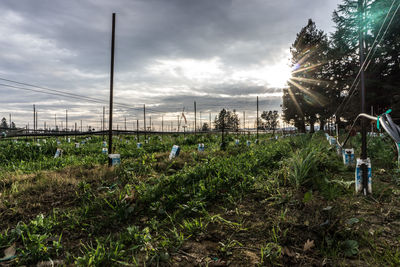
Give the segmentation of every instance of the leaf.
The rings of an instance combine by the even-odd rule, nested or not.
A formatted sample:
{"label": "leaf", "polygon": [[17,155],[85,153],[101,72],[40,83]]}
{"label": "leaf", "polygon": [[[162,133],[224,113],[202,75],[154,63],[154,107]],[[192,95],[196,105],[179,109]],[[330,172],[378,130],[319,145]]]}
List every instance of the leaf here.
{"label": "leaf", "polygon": [[309,191],[304,194],[303,203],[307,203],[307,202],[311,201],[312,197],[312,191]]}
{"label": "leaf", "polygon": [[358,254],[358,246],[359,246],[357,241],[355,240],[346,240],[344,243],[344,253],[346,257],[350,257],[354,255]]}
{"label": "leaf", "polygon": [[131,190],[130,195],[126,194],[123,200],[127,202],[134,202],[136,200],[135,191],[136,190]]}
{"label": "leaf", "polygon": [[352,219],[347,220],[347,224],[350,225],[351,225],[355,224],[359,222],[359,219],[355,218],[350,218]]}
{"label": "leaf", "polygon": [[11,260],[12,259],[16,257],[15,255],[16,251],[15,242],[12,246],[4,250],[4,257],[2,258],[0,258],[0,262],[5,261]]}
{"label": "leaf", "polygon": [[290,257],[294,257],[296,255],[294,251],[293,253],[289,248],[285,247],[283,249],[283,254],[284,254]]}
{"label": "leaf", "polygon": [[311,240],[311,242],[308,238],[305,244],[304,243],[303,251],[307,251],[311,249],[315,246],[314,244],[314,240]]}

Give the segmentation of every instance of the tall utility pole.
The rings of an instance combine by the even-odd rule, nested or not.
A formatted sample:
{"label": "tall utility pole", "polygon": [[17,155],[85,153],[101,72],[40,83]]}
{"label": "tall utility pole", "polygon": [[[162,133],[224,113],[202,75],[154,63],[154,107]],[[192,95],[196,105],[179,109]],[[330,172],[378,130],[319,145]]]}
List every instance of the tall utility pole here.
{"label": "tall utility pole", "polygon": [[124,122],[125,126],[124,124],[125,132],[127,130],[126,117],[124,117],[124,121],[125,120]]}
{"label": "tall utility pole", "polygon": [[[375,125],[371,124],[371,132],[374,132],[374,126]],[[375,115],[373,113],[373,106],[371,106],[371,116]]]}
{"label": "tall utility pole", "polygon": [[68,131],[68,110],[66,110],[66,131]]}
{"label": "tall utility pole", "polygon": [[257,113],[256,124],[257,130],[256,129],[257,136],[257,140],[259,137],[259,99],[257,95]]}
{"label": "tall utility pole", "polygon": [[137,142],[139,142],[139,121],[137,118],[137,126],[136,131],[137,129],[136,133],[137,131]]}
{"label": "tall utility pole", "polygon": [[194,116],[195,120],[194,125],[194,130],[196,136],[197,128],[197,112],[196,105],[196,101],[194,101]]}
{"label": "tall utility pole", "polygon": [[[359,40],[360,62],[360,67],[361,101],[361,113],[366,113],[366,107],[365,100],[366,92],[365,87],[364,64],[364,0],[358,0],[358,6],[360,19],[359,32]],[[368,194],[368,170],[367,166],[365,162],[367,158],[367,123],[366,118],[362,117],[361,120],[361,128],[362,126],[361,133],[362,139],[361,160],[364,160],[364,162],[361,166],[362,174],[362,190],[365,196]]]}
{"label": "tall utility pole", "polygon": [[[66,132],[68,132],[68,110],[66,110]],[[65,137],[68,139],[68,136]]]}
{"label": "tall utility pole", "polygon": [[33,127],[34,133],[36,129],[35,130],[36,120],[36,112],[35,103],[33,106]]}
{"label": "tall utility pole", "polygon": [[37,131],[38,129],[38,111],[36,111],[36,118],[35,127]]}
{"label": "tall utility pole", "polygon": [[103,134],[102,132],[103,137],[103,141],[105,141],[105,137],[104,133],[105,129],[105,106],[103,106],[103,111],[102,126],[103,124],[102,130]]}
{"label": "tall utility pole", "polygon": [[144,139],[146,140],[147,139],[146,134],[146,118],[145,103],[143,109],[144,123]]}
{"label": "tall utility pole", "polygon": [[[109,142],[108,153],[111,154],[113,153],[112,138],[112,134],[113,134],[112,130],[113,116],[113,89],[114,69],[114,60],[115,40],[115,13],[113,13],[112,16],[112,31],[111,50],[111,54],[110,75],[110,92],[109,113]],[[111,159],[109,159],[109,166],[111,166]]]}

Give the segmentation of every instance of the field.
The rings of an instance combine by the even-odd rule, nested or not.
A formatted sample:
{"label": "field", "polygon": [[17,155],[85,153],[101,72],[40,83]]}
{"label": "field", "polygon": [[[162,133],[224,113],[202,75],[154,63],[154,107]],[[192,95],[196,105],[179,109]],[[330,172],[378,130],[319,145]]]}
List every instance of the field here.
{"label": "field", "polygon": [[[388,137],[369,137],[368,144],[373,170],[373,194],[367,197],[354,194],[354,168],[345,167],[335,148],[329,145],[323,133],[307,134],[276,139],[267,134],[262,134],[257,145],[253,136],[231,134],[227,136],[228,145],[225,150],[220,150],[220,135],[174,135],[150,136],[147,144],[141,135],[142,148],[137,148],[135,137],[121,136],[115,138],[116,152],[121,154],[121,166],[107,167],[107,156],[101,153],[102,136],[78,137],[77,142],[86,141],[76,149],[73,136],[69,144],[63,137],[59,146],[54,137],[44,141],[24,140],[1,140],[0,148],[0,265],[9,266],[21,265],[56,266],[68,265],[89,266],[371,266],[400,266],[400,180],[396,160],[397,154]],[[168,160],[169,152],[174,144],[181,146],[181,153],[176,159]],[[358,155],[361,140],[357,136],[352,142]],[[53,158],[57,147],[63,149],[63,157]],[[197,152],[197,143],[205,143],[205,152]],[[251,140],[251,146],[246,146],[246,140]],[[234,139],[240,139],[240,144],[236,145]]]}

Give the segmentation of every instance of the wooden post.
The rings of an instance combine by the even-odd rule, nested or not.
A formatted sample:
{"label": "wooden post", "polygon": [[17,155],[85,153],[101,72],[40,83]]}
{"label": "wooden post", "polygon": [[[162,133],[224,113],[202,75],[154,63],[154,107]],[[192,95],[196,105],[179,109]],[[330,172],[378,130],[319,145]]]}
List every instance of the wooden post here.
{"label": "wooden post", "polygon": [[[108,153],[111,154],[113,153],[112,139],[113,131],[112,133],[113,115],[113,88],[114,68],[114,60],[115,40],[115,13],[113,13],[112,16],[112,31],[111,50],[111,54],[110,75],[110,90],[109,111],[109,142]],[[112,164],[111,159],[109,159],[109,167]]]}

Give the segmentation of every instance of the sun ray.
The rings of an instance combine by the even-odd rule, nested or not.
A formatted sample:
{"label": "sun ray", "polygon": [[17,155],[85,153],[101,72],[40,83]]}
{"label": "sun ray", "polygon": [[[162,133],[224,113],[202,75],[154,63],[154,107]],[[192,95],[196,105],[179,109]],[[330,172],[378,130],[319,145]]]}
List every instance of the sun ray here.
{"label": "sun ray", "polygon": [[320,66],[325,64],[324,62],[320,62],[322,63],[315,64],[308,67],[303,68],[292,71],[292,75],[300,72],[304,72],[305,71],[314,69]]}
{"label": "sun ray", "polygon": [[315,50],[318,46],[318,44],[315,45],[315,46],[308,48],[306,48],[297,56],[302,58],[297,62],[296,61],[296,65],[300,66],[313,54]]}
{"label": "sun ray", "polygon": [[327,81],[319,80],[306,78],[300,77],[291,77],[290,79],[302,82],[304,82],[312,84],[328,84],[331,82]]}
{"label": "sun ray", "polygon": [[303,92],[311,98],[321,106],[325,106],[327,102],[327,100],[321,95],[315,92],[311,93],[308,89],[299,84],[295,82],[290,79],[289,78],[288,82],[293,85],[297,88]]}
{"label": "sun ray", "polygon": [[290,87],[289,86],[288,91],[289,95],[291,98],[297,109],[302,117],[304,116],[304,115],[299,104],[296,99]]}

